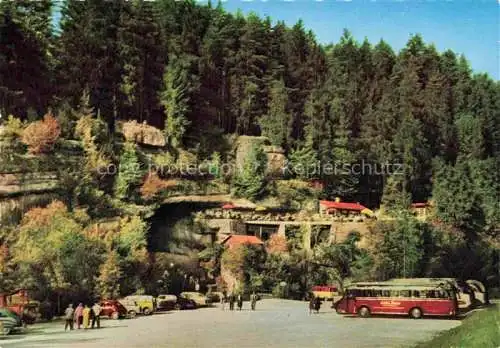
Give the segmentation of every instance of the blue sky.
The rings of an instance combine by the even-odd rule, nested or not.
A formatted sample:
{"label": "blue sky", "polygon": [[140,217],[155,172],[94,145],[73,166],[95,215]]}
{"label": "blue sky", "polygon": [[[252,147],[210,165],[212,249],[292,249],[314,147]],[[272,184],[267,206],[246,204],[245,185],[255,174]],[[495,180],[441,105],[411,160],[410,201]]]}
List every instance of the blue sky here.
{"label": "blue sky", "polygon": [[[463,53],[470,62],[474,72],[486,72],[496,80],[500,79],[499,65],[500,39],[500,0],[354,0],[350,1],[334,0],[269,0],[265,1],[261,0],[227,0],[222,3],[228,12],[236,12],[239,8],[245,13],[255,12],[262,17],[269,16],[274,20],[283,20],[290,26],[302,19],[306,28],[312,30],[321,43],[338,42],[344,28],[349,29],[360,42],[366,37],[374,44],[382,38],[397,51],[404,47],[411,34],[420,33],[426,42],[433,42],[440,51],[451,49],[457,53]],[[214,4],[218,1],[212,0]]]}
{"label": "blue sky", "polygon": [[277,0],[259,1],[227,0],[223,5],[230,13],[240,9],[246,14],[252,11],[262,16],[269,16],[274,20],[283,20],[291,26],[301,18],[306,28],[311,29],[321,43],[337,42],[342,34],[343,27],[349,29],[357,40],[361,41],[366,37],[374,44],[382,38],[397,51],[405,46],[410,34],[420,33],[427,43],[433,42],[440,51],[451,49],[456,52],[465,54],[475,72],[488,72],[493,79],[499,80],[499,68],[500,30],[499,26],[500,14],[499,0],[456,0],[452,1],[440,0],[419,1],[415,0],[398,1],[380,0],[375,1],[363,0],[342,1],[334,0],[297,0],[291,1]]}

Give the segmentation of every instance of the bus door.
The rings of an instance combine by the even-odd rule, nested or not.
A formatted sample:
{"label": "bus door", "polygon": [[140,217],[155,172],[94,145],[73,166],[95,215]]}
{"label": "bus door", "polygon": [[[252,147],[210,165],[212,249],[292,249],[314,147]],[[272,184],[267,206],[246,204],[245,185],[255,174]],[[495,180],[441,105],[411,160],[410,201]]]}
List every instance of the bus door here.
{"label": "bus door", "polygon": [[346,291],[346,313],[355,314],[357,313],[356,302],[356,297],[357,291],[353,289],[351,289]]}

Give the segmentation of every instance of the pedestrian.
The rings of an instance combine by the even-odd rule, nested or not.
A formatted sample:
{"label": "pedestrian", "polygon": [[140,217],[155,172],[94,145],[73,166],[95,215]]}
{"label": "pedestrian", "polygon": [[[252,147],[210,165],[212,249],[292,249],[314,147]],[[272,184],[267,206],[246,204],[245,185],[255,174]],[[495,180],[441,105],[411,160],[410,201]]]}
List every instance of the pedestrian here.
{"label": "pedestrian", "polygon": [[242,293],[238,294],[237,300],[238,310],[240,311],[242,310],[243,302],[243,298],[241,294]]}
{"label": "pedestrian", "polygon": [[229,297],[229,308],[231,311],[235,309],[234,308],[235,297],[233,293],[231,293]]}
{"label": "pedestrian", "polygon": [[318,312],[319,314],[319,310],[321,306],[321,299],[318,297],[316,297],[314,303],[314,308],[317,314]]}
{"label": "pedestrian", "polygon": [[65,331],[67,331],[68,327],[71,331],[72,330],[74,329],[73,325],[74,313],[73,305],[70,303],[66,309],[65,312],[64,316],[65,320]]}
{"label": "pedestrian", "polygon": [[220,298],[220,302],[222,310],[226,309],[225,308],[225,303],[226,301],[225,294],[222,294]]}
{"label": "pedestrian", "polygon": [[312,313],[314,309],[315,303],[315,299],[314,295],[310,295],[309,308],[309,314],[313,314]]}
{"label": "pedestrian", "polygon": [[256,306],[257,298],[257,296],[254,291],[251,296],[251,308],[254,312]]}
{"label": "pedestrian", "polygon": [[95,302],[92,308],[93,313],[92,326],[90,327],[94,328],[96,324],[98,329],[99,327],[100,329],[100,316],[102,309],[98,302]]}
{"label": "pedestrian", "polygon": [[87,304],[84,306],[83,313],[83,323],[84,329],[88,329],[90,325],[90,309],[88,305]]}
{"label": "pedestrian", "polygon": [[83,322],[83,305],[81,302],[77,307],[74,312],[74,320],[77,325],[77,328],[80,329]]}

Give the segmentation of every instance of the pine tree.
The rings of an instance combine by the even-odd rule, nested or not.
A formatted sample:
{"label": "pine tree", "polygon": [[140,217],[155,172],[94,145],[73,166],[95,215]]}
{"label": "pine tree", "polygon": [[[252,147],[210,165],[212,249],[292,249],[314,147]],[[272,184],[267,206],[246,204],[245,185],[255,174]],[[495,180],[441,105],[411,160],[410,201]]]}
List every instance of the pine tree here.
{"label": "pine tree", "polygon": [[190,97],[191,87],[188,81],[188,71],[181,59],[173,58],[170,62],[166,69],[164,77],[164,87],[160,97],[161,104],[163,105],[166,117],[165,120],[165,132],[169,145],[175,148],[182,146],[183,138],[190,123],[188,119],[188,115],[190,111]]}
{"label": "pine tree", "polygon": [[288,95],[283,80],[279,80],[274,82],[269,91],[269,102],[267,114],[259,119],[259,127],[260,125],[262,135],[268,137],[273,145],[281,146],[285,146],[290,143],[292,120],[291,116],[287,111]]}
{"label": "pine tree", "polygon": [[127,142],[124,146],[123,152],[120,158],[119,166],[114,188],[115,196],[119,199],[130,199],[131,189],[134,186],[139,184],[142,177],[142,172],[136,151],[135,144]]}
{"label": "pine tree", "polygon": [[236,173],[232,184],[233,188],[233,194],[238,197],[242,197],[254,200],[262,197],[266,188],[266,179],[267,157],[261,147],[254,146],[246,158],[242,168]]}
{"label": "pine tree", "polygon": [[13,114],[22,118],[27,118],[27,109],[32,109],[37,119],[47,112],[51,97],[50,64],[49,60],[50,38],[50,12],[51,4],[48,0],[33,2],[1,2],[0,7],[0,112],[5,115]]}
{"label": "pine tree", "polygon": [[157,117],[161,115],[157,92],[161,87],[165,58],[163,53],[164,48],[159,27],[155,19],[155,11],[152,4],[144,1],[137,1],[132,4],[130,9],[125,10],[121,19],[121,25],[118,36],[123,64],[122,82],[120,88],[125,97],[125,104],[126,110],[133,118],[159,127],[163,126],[163,117]]}

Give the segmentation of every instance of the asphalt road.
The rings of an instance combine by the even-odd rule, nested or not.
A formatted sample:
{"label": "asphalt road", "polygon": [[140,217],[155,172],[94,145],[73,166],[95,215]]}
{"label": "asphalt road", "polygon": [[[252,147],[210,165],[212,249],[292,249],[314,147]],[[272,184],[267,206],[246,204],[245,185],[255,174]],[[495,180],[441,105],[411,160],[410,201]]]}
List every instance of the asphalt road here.
{"label": "asphalt road", "polygon": [[138,347],[227,348],[326,347],[358,348],[367,347],[410,347],[417,342],[429,339],[441,330],[447,330],[459,325],[461,321],[445,319],[427,319],[415,320],[404,318],[389,318],[383,317],[369,318],[345,317],[337,314],[325,304],[319,314],[309,315],[306,302],[289,301],[267,299],[258,302],[256,311],[250,311],[248,302],[244,303],[243,311],[222,311],[220,307],[206,308],[190,311],[175,311],[151,316],[125,320],[102,320],[102,328],[91,330],[77,330],[65,332],[61,323],[40,324],[29,327],[25,333],[7,336],[0,339],[0,348],[40,347],[51,348],[73,347],[77,348],[104,347]]}

